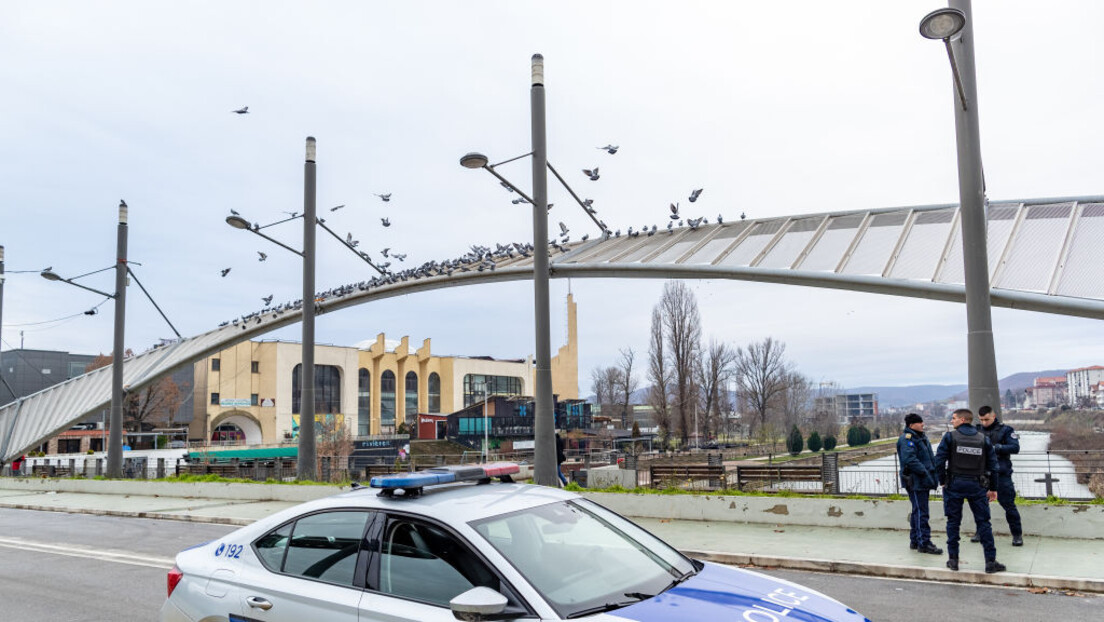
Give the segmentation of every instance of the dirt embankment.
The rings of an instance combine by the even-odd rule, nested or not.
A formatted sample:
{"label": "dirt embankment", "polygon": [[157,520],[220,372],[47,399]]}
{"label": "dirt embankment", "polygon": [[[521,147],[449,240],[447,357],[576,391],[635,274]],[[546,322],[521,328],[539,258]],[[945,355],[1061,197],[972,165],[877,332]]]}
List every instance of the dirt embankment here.
{"label": "dirt embankment", "polygon": [[1078,481],[1088,486],[1097,497],[1104,497],[1104,412],[1067,411],[1048,419],[1051,435],[1049,450],[1059,453],[1074,463],[1078,474]]}

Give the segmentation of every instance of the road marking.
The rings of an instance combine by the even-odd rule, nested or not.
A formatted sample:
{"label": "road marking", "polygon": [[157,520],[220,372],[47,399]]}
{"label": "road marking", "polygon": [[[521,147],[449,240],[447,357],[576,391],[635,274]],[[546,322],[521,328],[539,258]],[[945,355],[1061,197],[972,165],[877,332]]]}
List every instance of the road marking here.
{"label": "road marking", "polygon": [[102,561],[162,569],[170,569],[174,563],[174,559],[170,558],[139,554],[123,551],[107,549],[96,549],[74,545],[59,545],[13,538],[0,537],[0,546],[15,549],[74,557],[93,559]]}

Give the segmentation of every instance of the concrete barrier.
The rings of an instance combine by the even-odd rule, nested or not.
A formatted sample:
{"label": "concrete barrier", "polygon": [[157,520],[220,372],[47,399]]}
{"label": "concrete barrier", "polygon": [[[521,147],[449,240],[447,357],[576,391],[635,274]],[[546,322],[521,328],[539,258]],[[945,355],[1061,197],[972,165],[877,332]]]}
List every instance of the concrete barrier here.
{"label": "concrete barrier", "polygon": [[[584,496],[625,516],[650,518],[713,521],[744,523],[879,529],[908,529],[908,515],[912,508],[908,500],[820,498],[760,496],[677,495],[583,492]],[[1053,505],[1032,504],[1019,506],[1025,535],[1086,539],[1104,539],[1104,505]],[[941,499],[937,498],[931,502],[931,528],[937,531],[946,531]],[[995,502],[991,507],[993,528],[996,533],[1006,535],[1010,533],[1001,508]],[[973,520],[966,508],[964,523],[965,533],[973,534]]]}
{"label": "concrete barrier", "polygon": [[350,489],[337,486],[317,485],[276,485],[237,483],[195,482],[163,482],[132,480],[109,480],[21,478],[0,478],[0,489],[11,490],[24,490],[29,493],[42,492],[62,492],[115,495],[150,496],[247,501],[261,501],[304,502],[333,495]]}

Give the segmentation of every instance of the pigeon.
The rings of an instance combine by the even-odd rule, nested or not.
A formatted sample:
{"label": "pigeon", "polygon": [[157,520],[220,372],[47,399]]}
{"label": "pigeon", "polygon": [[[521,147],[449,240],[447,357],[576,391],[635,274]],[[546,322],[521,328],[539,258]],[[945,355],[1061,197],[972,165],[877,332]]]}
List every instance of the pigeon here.
{"label": "pigeon", "polygon": [[546,207],[546,211],[550,211],[554,205],[553,203],[548,203]]}
{"label": "pigeon", "polygon": [[126,201],[121,199],[119,207],[124,208],[128,207],[127,206]]}
{"label": "pigeon", "polygon": [[232,111],[232,112],[239,115],[247,114],[249,113],[248,106],[245,106],[239,109],[235,110]]}
{"label": "pigeon", "polygon": [[382,249],[381,254],[384,258],[387,258],[390,250],[390,247],[385,247],[387,248]]}
{"label": "pigeon", "polygon": [[561,235],[567,235],[569,231],[568,227],[561,221],[558,223],[561,231]]}
{"label": "pigeon", "polygon": [[616,154],[620,146],[611,145],[610,143],[605,146],[596,148],[600,149],[605,150],[611,155]]}
{"label": "pigeon", "polygon": [[689,197],[689,202],[695,202],[701,194],[703,190],[702,188],[692,190],[692,191]]}
{"label": "pigeon", "polygon": [[589,232],[588,234],[584,234],[581,238],[581,241],[587,241],[589,238]]}
{"label": "pigeon", "polygon": [[259,256],[258,261],[261,262],[265,261],[267,258],[267,254],[263,252],[259,251],[257,251],[257,252]]}
{"label": "pigeon", "polygon": [[589,169],[582,169],[582,171],[591,181],[595,181],[599,179],[599,168],[595,167],[593,170]]}
{"label": "pigeon", "polygon": [[670,208],[671,213],[670,216],[671,220],[677,220],[679,217],[679,203],[671,203]]}
{"label": "pigeon", "polygon": [[687,219],[687,223],[691,229],[696,229],[700,225],[704,218],[700,217],[696,219]]}
{"label": "pigeon", "polygon": [[381,218],[381,224],[385,227],[389,227],[392,225],[391,224],[388,218]]}
{"label": "pigeon", "polygon": [[514,189],[507,183],[503,181],[500,181],[500,185],[505,188],[508,190],[506,191],[513,193]]}
{"label": "pigeon", "polygon": [[282,212],[286,214],[287,214],[292,218],[293,218],[297,217],[299,213],[296,211],[289,212],[287,211]]}
{"label": "pigeon", "polygon": [[670,233],[671,232],[673,231],[674,223],[672,222],[668,222],[667,229]]}
{"label": "pigeon", "polygon": [[404,261],[407,255],[403,254],[396,253],[392,255],[393,258],[400,262]]}
{"label": "pigeon", "polygon": [[719,224],[723,224],[723,218],[721,214],[718,214],[717,219],[717,223]]}
{"label": "pigeon", "polygon": [[[593,199],[587,199],[583,200],[583,206],[587,208],[591,207],[593,203]],[[588,211],[594,212],[594,210],[590,210]]]}
{"label": "pigeon", "polygon": [[332,212],[334,212],[345,207],[345,206],[346,205],[343,204],[330,208],[331,213]]}
{"label": "pigeon", "polygon": [[92,316],[98,314],[98,309],[94,308],[93,308],[84,312],[85,315]]}
{"label": "pigeon", "polygon": [[347,233],[346,243],[351,245],[354,241],[354,240],[352,235],[351,232]]}
{"label": "pigeon", "polygon": [[229,268],[222,269],[220,272],[221,277],[225,277],[231,270],[230,266]]}
{"label": "pigeon", "polygon": [[385,194],[376,194],[374,195],[378,197],[384,202],[389,202],[391,198],[392,194],[391,193],[387,193]]}
{"label": "pigeon", "polygon": [[230,209],[231,214],[234,216],[240,216],[240,213],[233,209]]}
{"label": "pigeon", "polygon": [[742,221],[743,220],[746,219],[746,213],[742,212],[741,213],[740,217]]}
{"label": "pigeon", "polygon": [[270,305],[274,295],[270,295],[262,298],[263,301],[266,307]]}
{"label": "pigeon", "polygon": [[520,198],[512,199],[511,203],[516,205],[517,204],[527,203],[526,199],[522,198],[518,197]]}

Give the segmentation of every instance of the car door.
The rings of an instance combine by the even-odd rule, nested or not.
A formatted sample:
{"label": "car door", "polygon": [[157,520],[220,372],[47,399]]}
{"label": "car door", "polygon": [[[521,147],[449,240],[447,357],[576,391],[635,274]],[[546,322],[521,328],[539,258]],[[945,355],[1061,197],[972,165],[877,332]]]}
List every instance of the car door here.
{"label": "car door", "polygon": [[364,510],[337,509],[305,515],[285,524],[256,540],[251,547],[259,563],[246,565],[247,570],[243,573],[240,605],[241,619],[247,622],[301,622],[307,620],[324,620],[328,622],[357,622],[368,559],[362,545],[365,533],[377,514]]}
{"label": "car door", "polygon": [[476,586],[490,587],[507,597],[509,610],[517,614],[516,619],[536,618],[508,584],[461,538],[443,526],[420,518],[402,515],[389,515],[377,521],[366,541],[371,549],[367,574],[367,589],[360,603],[360,622],[456,622],[448,603],[451,599]]}

